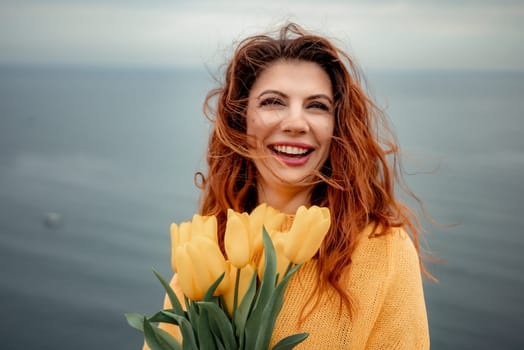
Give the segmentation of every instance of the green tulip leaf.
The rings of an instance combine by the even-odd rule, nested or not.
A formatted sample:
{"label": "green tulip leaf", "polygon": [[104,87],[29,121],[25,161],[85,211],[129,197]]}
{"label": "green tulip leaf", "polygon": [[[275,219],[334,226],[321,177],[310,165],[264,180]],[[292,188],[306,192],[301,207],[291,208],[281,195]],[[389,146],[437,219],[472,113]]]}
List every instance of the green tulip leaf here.
{"label": "green tulip leaf", "polygon": [[197,340],[192,326],[196,326],[196,323],[191,323],[184,317],[168,311],[160,311],[167,316],[171,317],[176,319],[179,323],[180,330],[183,338],[183,342],[182,346],[183,350],[198,350]]}
{"label": "green tulip leaf", "polygon": [[216,337],[215,339],[216,345],[216,349],[219,350],[228,350],[230,349],[226,349],[219,341],[218,343]]}
{"label": "green tulip leaf", "polygon": [[174,338],[166,332],[162,330],[157,327],[152,326],[150,322],[144,317],[143,324],[145,340],[148,346],[153,350],[182,350],[182,348]]}
{"label": "green tulip leaf", "polygon": [[269,301],[268,301],[263,310],[259,322],[272,332],[259,332],[257,335],[255,345],[252,349],[259,350],[264,350],[268,349],[277,316],[282,308],[284,293],[288,283],[293,274],[300,268],[301,264],[298,264],[289,270],[289,271],[283,279],[274,290]]}
{"label": "green tulip leaf", "polygon": [[198,332],[199,350],[214,350],[216,349],[213,335],[210,328],[208,311],[204,308],[201,309],[200,316],[198,319],[198,324],[197,326]]}
{"label": "green tulip leaf", "polygon": [[215,337],[215,339],[219,339],[221,341],[216,341],[217,345],[224,344],[225,349],[237,349],[237,342],[234,334],[232,325],[230,320],[223,310],[219,308],[216,304],[209,302],[200,302],[199,305],[202,311],[207,312],[208,316],[209,325],[212,332]]}
{"label": "green tulip leaf", "polygon": [[143,326],[144,321],[144,316],[136,313],[126,313],[125,316],[129,325],[134,328],[142,332],[144,331]]}
{"label": "green tulip leaf", "polygon": [[197,328],[199,315],[198,307],[197,303],[188,299],[185,295],[184,297],[186,306],[187,314],[190,326],[192,327],[194,333],[197,334],[198,332],[198,326]]}
{"label": "green tulip leaf", "polygon": [[254,306],[255,308],[259,305],[265,305],[265,302],[270,298],[271,294],[274,289],[276,281],[277,266],[276,259],[276,255],[275,248],[267,231],[264,226],[262,231],[265,257],[264,274],[260,287],[259,295]]}
{"label": "green tulip leaf", "polygon": [[[149,322],[160,322],[173,324],[177,325],[179,324],[177,320],[173,317],[169,316],[162,312],[163,311],[168,311],[173,313],[176,314],[174,310],[172,309],[165,309],[167,310],[162,310],[150,317],[148,319]],[[186,315],[182,315],[183,318]]]}
{"label": "green tulip leaf", "polygon": [[162,329],[158,328],[155,327],[155,331],[156,331],[158,336],[162,338],[165,342],[169,344],[169,349],[172,350],[183,350],[182,345],[170,334]]}
{"label": "green tulip leaf", "polygon": [[[264,274],[258,293],[256,294],[252,311],[247,320],[245,330],[245,349],[254,350],[259,337],[266,339],[268,336],[270,339],[274,327],[266,327],[266,324],[262,323],[263,313],[271,299],[275,289],[276,275],[276,253],[272,242],[264,226],[262,231],[265,257],[264,270]],[[261,329],[260,325],[264,325],[263,329]]]}
{"label": "green tulip leaf", "polygon": [[173,309],[176,313],[180,315],[184,315],[184,312],[178,298],[169,284],[154,268],[153,272],[159,281],[160,281],[164,288],[167,294],[172,305]]}
{"label": "green tulip leaf", "polygon": [[290,350],[303,341],[307,338],[309,334],[307,333],[298,333],[300,334],[295,334],[284,338],[277,343],[272,349],[273,350]]}
{"label": "green tulip leaf", "polygon": [[253,301],[257,291],[256,289],[257,279],[258,278],[256,269],[252,277],[248,288],[241,303],[237,309],[233,319],[236,330],[236,334],[239,339],[239,343],[240,349],[243,349],[244,341],[245,341],[244,332],[249,314],[251,312]]}
{"label": "green tulip leaf", "polygon": [[217,279],[209,288],[206,292],[205,296],[204,296],[203,300],[208,302],[213,300],[213,294],[215,293],[216,289],[223,279],[225,275],[225,272],[221,274]]}

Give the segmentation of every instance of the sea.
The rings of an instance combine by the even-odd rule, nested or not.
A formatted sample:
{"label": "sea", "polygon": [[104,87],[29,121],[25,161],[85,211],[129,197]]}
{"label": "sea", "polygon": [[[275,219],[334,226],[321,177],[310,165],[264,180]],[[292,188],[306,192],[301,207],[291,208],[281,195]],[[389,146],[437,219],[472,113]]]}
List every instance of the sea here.
{"label": "sea", "polygon": [[[189,220],[198,208],[199,191],[194,184],[194,173],[205,170],[205,154],[210,124],[201,111],[205,94],[217,84],[214,76],[220,71],[207,68],[133,68],[0,65],[0,345],[5,350],[48,349],[141,349],[143,335],[128,326],[124,316],[128,311],[151,315],[161,307],[164,292],[152,272],[153,267],[167,278],[171,277],[169,223]],[[421,241],[428,271],[439,281],[423,280],[433,349],[524,349],[524,72],[445,70],[441,71],[365,70],[368,92],[384,110],[401,146],[403,177],[424,206],[403,198],[418,211],[425,231]]]}

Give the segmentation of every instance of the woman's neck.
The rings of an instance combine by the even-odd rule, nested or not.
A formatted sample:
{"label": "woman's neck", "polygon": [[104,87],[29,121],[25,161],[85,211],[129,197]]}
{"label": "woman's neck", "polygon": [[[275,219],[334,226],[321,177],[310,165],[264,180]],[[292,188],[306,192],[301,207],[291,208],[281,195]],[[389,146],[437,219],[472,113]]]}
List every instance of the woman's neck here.
{"label": "woman's neck", "polygon": [[302,205],[310,206],[311,191],[310,187],[297,188],[285,187],[279,187],[279,188],[264,186],[262,183],[257,186],[259,204],[261,203],[265,203],[285,214],[295,214],[298,208]]}

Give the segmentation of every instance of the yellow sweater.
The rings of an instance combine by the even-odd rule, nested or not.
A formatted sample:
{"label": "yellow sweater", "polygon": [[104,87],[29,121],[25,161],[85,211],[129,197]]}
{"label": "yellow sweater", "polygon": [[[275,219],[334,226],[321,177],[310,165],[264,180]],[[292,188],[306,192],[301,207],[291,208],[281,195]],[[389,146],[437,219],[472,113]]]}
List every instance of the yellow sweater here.
{"label": "yellow sweater", "polygon": [[[327,291],[322,294],[320,303],[299,327],[299,319],[302,309],[308,311],[313,299],[310,295],[318,278],[314,261],[308,262],[294,275],[287,288],[283,307],[277,319],[272,341],[272,346],[286,336],[300,332],[309,332],[309,337],[296,348],[297,350],[312,349],[332,350],[341,349],[361,350],[376,349],[392,350],[429,349],[429,332],[418,255],[411,240],[403,229],[395,229],[387,235],[369,238],[367,232],[362,235],[352,256],[352,264],[342,276],[342,281],[347,287],[354,309],[352,319],[345,308],[339,309],[340,297],[333,291]],[[180,334],[176,326],[161,324],[162,328],[180,338]],[[180,292],[176,279],[173,277],[172,286]],[[170,308],[169,301],[163,306]],[[145,345],[144,350],[150,349]]]}

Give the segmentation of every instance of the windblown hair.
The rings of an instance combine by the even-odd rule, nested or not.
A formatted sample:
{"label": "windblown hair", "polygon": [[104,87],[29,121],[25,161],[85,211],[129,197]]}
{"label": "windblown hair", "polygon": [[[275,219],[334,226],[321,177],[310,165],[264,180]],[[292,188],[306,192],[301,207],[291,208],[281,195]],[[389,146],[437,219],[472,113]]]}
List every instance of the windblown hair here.
{"label": "windblown hair", "polygon": [[[395,196],[395,184],[404,185],[397,160],[399,150],[394,137],[388,128],[383,114],[363,89],[359,72],[353,60],[324,37],[310,34],[295,24],[287,24],[275,35],[258,35],[250,37],[240,42],[227,68],[222,86],[209,92],[204,103],[204,111],[207,117],[215,123],[210,137],[207,157],[208,175],[196,174],[201,177],[199,185],[204,189],[201,205],[201,215],[217,215],[219,227],[219,240],[222,246],[228,207],[238,211],[250,211],[258,205],[256,186],[257,172],[248,148],[248,141],[246,133],[246,112],[249,93],[255,81],[263,71],[277,61],[304,61],[316,63],[327,73],[331,81],[334,98],[335,127],[329,157],[317,177],[312,193],[311,204],[330,207],[332,225],[317,255],[320,278],[320,288],[334,287],[348,306],[350,299],[339,282],[343,269],[350,265],[357,237],[370,222],[382,228],[404,226],[409,230],[418,251],[418,221],[415,215],[409,208],[398,201]],[[387,234],[386,228],[377,234]]]}

